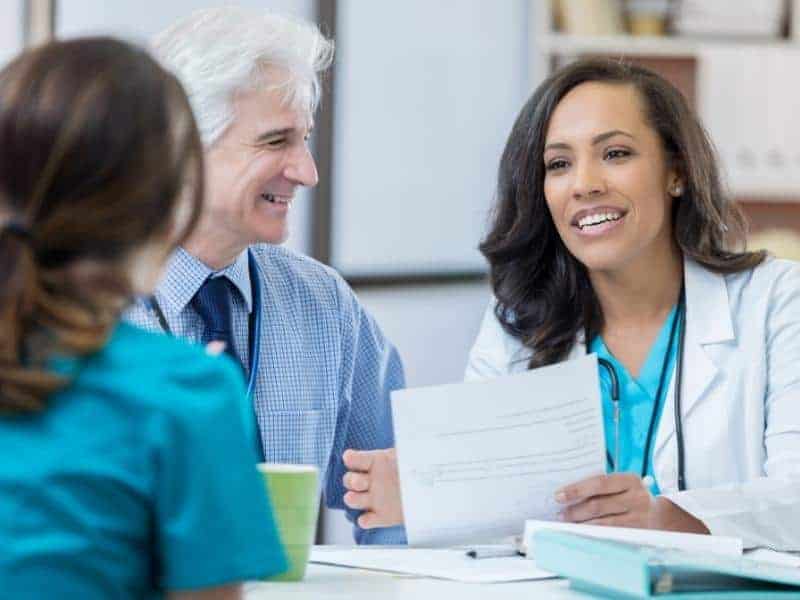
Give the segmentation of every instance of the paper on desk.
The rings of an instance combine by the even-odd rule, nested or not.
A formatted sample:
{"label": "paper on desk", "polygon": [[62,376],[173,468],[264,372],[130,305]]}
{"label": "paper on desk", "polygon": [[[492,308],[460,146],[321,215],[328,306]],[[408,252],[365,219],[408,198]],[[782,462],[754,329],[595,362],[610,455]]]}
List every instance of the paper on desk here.
{"label": "paper on desk", "polygon": [[765,548],[757,548],[746,551],[744,556],[749,559],[780,566],[800,568],[800,553],[794,552],[781,552]]}
{"label": "paper on desk", "polygon": [[654,530],[569,523],[528,520],[525,525],[523,543],[529,557],[535,558],[535,545],[532,538],[536,532],[545,529],[556,530],[604,539],[703,554],[708,553],[733,557],[741,557],[743,550],[743,543],[740,538]]}
{"label": "paper on desk", "polygon": [[464,549],[425,549],[401,547],[386,548],[315,546],[312,550],[310,558],[311,563],[341,566],[430,577],[472,583],[493,583],[554,578],[554,574],[538,569],[533,562],[522,557],[512,557],[477,559],[467,557]]}
{"label": "paper on desk", "polygon": [[605,449],[596,355],[588,356],[519,374],[484,381],[395,391],[391,395],[404,516],[409,545],[440,546],[520,534],[527,518],[554,519],[559,506],[552,499],[557,488],[591,475],[605,472]]}

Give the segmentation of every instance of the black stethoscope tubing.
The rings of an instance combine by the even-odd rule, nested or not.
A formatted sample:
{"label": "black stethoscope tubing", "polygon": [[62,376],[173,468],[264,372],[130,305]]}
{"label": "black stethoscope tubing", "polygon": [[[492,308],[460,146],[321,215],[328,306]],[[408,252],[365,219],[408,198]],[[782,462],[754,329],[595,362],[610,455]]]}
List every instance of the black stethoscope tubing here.
{"label": "black stethoscope tubing", "polygon": [[[685,290],[682,285],[679,299],[678,314],[672,324],[669,341],[659,380],[656,402],[660,400],[665,382],[669,355],[673,346],[676,330],[678,334],[678,342],[675,372],[674,407],[675,428],[677,445],[677,478],[678,490],[683,492],[686,488],[685,479],[685,450],[682,425],[681,408],[681,393],[683,373],[683,359],[685,340],[685,325],[686,319],[685,296]],[[609,361],[603,358],[598,358],[598,364],[605,369],[611,380],[611,397],[616,410],[619,400],[619,384],[615,369]],[[656,420],[658,403],[653,409],[646,439],[641,474],[642,478],[646,475]],[[617,467],[607,450],[607,459],[613,468]],[[589,342],[588,333],[586,339],[587,349]]]}

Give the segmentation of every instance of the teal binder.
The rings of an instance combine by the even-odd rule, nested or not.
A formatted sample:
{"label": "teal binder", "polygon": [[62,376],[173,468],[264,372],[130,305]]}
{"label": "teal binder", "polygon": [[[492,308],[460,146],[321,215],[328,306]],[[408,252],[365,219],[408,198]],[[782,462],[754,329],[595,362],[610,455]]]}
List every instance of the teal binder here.
{"label": "teal binder", "polygon": [[743,558],[716,557],[605,540],[552,530],[543,530],[535,534],[536,562],[538,567],[568,578],[572,588],[599,596],[615,598],[655,598],[695,600],[759,600],[800,598],[800,569],[771,565]]}

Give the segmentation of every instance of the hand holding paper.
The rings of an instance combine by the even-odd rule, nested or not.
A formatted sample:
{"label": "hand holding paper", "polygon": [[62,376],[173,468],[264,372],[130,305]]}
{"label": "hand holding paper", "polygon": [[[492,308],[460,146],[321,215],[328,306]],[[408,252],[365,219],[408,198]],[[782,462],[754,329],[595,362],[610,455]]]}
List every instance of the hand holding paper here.
{"label": "hand holding paper", "polygon": [[567,522],[609,526],[680,531],[692,533],[710,533],[704,524],[665,498],[654,498],[638,475],[631,473],[614,473],[614,474],[594,476],[567,486],[556,492],[556,500],[564,506],[559,513],[562,519]]}
{"label": "hand holding paper", "polygon": [[633,473],[616,473],[608,475],[597,475],[569,485],[556,492],[555,499],[564,506],[558,513],[563,521],[600,525],[623,526],[643,528],[651,528],[653,523],[655,499],[643,484],[641,478]]}
{"label": "hand holding paper", "polygon": [[527,518],[555,519],[559,507],[554,497],[557,488],[605,471],[605,451],[596,356],[590,356],[510,376],[480,382],[396,391],[391,394],[404,515],[409,543],[413,545],[443,545],[519,534]]}

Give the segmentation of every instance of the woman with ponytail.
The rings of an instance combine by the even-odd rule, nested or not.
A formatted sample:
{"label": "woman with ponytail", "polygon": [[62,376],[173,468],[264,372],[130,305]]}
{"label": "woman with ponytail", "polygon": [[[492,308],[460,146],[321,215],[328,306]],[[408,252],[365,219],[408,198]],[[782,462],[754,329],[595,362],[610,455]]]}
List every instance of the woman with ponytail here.
{"label": "woman with ponytail", "polygon": [[21,55],[0,72],[0,476],[0,588],[4,597],[23,598],[239,598],[238,582],[277,572],[285,568],[264,488],[254,467],[257,460],[254,418],[246,404],[241,374],[227,358],[209,356],[200,348],[120,323],[120,315],[136,295],[151,294],[168,255],[196,227],[203,191],[202,149],[190,108],[180,84],[142,50],[106,37],[50,43]]}

